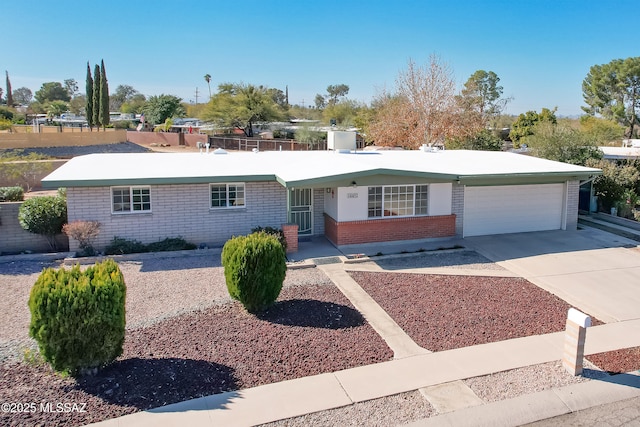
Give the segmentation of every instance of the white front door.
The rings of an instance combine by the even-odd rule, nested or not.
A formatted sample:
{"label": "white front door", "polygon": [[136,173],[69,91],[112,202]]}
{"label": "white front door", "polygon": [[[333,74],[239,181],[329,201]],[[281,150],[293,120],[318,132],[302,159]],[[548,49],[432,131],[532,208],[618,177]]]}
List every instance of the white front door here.
{"label": "white front door", "polygon": [[313,228],[313,206],[312,202],[313,198],[313,191],[309,188],[295,188],[288,191],[288,206],[289,222],[299,225],[298,234],[301,235],[311,235]]}

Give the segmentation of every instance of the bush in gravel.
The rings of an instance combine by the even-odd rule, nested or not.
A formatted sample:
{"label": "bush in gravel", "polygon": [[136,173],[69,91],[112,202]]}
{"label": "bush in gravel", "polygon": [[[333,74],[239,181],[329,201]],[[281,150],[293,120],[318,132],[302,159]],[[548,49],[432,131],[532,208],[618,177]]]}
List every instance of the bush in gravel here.
{"label": "bush in gravel", "polygon": [[166,238],[160,241],[151,243],[146,245],[136,240],[125,239],[121,237],[115,236],[105,250],[105,254],[110,255],[116,255],[136,253],[169,251],[192,250],[197,248],[196,244],[191,243],[180,237],[172,238]]}
{"label": "bush in gravel", "polygon": [[121,237],[115,236],[105,250],[105,255],[119,255],[126,254],[147,252],[147,246],[138,241],[123,238]]}
{"label": "bush in gravel", "polygon": [[41,196],[26,200],[20,207],[18,215],[19,222],[22,228],[30,232],[45,236],[52,250],[57,250],[55,236],[62,231],[62,226],[67,222],[67,208],[65,199],[58,196]]}
{"label": "bush in gravel", "polygon": [[256,233],[262,231],[268,233],[266,234],[271,234],[277,237],[282,246],[286,254],[287,245],[286,238],[282,229],[268,226],[264,227],[259,226],[252,229],[252,233]]}
{"label": "bush in gravel", "polygon": [[122,353],[125,333],[125,308],[126,288],[123,276],[117,264],[112,260],[107,260],[81,271],[79,264],[69,270],[48,268],[42,271],[31,291],[29,301],[31,320],[29,331],[30,336],[36,340],[43,358],[57,371],[74,375],[92,371],[114,361]]}
{"label": "bush in gravel", "polygon": [[241,302],[249,313],[258,313],[275,302],[282,288],[286,272],[286,262],[285,251],[276,236],[263,232],[258,232],[245,236],[234,237],[226,242],[223,248],[221,256],[228,291],[231,297]]}
{"label": "bush in gravel", "polygon": [[170,251],[187,250],[192,250],[198,248],[195,244],[188,242],[180,237],[174,238],[166,238],[163,240],[156,242],[147,245],[147,251],[152,252]]}
{"label": "bush in gravel", "polygon": [[10,187],[0,187],[0,201],[5,201],[9,202],[14,201],[20,201],[24,200],[24,189],[19,186],[14,186]]}

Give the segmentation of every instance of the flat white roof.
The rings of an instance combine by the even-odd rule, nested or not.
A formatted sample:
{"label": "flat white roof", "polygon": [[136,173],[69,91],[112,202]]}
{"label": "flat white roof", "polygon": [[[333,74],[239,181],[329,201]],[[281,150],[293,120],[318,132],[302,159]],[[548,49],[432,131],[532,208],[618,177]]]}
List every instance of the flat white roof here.
{"label": "flat white roof", "polygon": [[284,186],[340,186],[343,181],[358,178],[381,176],[409,177],[423,181],[458,181],[471,185],[489,185],[502,181],[527,181],[584,179],[602,172],[598,169],[582,167],[519,154],[504,152],[449,150],[432,152],[397,150],[343,153],[335,151],[303,151],[233,152],[225,154],[201,153],[159,153],[97,154],[75,157],[43,179],[43,186],[48,188],[85,186],[197,183],[202,182],[263,181],[278,181]]}

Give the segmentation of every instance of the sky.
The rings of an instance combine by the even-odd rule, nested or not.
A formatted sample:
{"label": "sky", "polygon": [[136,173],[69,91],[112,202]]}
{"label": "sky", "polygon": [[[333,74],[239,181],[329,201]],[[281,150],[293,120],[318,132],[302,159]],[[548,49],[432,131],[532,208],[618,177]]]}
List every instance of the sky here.
{"label": "sky", "polygon": [[111,93],[119,85],[128,85],[147,96],[170,93],[189,103],[204,103],[210,95],[204,76],[210,74],[213,94],[220,83],[243,83],[288,90],[290,104],[312,106],[316,95],[334,83],[349,85],[348,98],[368,104],[383,90],[393,91],[398,74],[406,68],[409,60],[424,66],[433,54],[450,67],[459,90],[476,70],[494,71],[499,77],[504,97],[511,99],[505,112],[512,114],[557,107],[558,116],[580,116],[583,102],[581,85],[591,66],[638,55],[637,0],[414,0],[344,1],[272,0],[90,1],[65,0],[25,2],[2,0],[2,23],[0,71],[8,71],[12,88],[28,87],[34,93],[46,82],[60,82],[73,77],[84,94],[87,61],[93,67],[103,59]]}

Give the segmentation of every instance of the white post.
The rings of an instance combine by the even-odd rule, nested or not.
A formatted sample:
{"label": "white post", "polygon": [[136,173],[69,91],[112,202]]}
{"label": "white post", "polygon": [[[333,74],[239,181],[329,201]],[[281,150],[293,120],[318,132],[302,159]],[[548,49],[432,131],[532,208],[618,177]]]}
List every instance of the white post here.
{"label": "white post", "polygon": [[575,376],[582,374],[583,369],[584,349],[586,334],[586,328],[591,326],[591,318],[587,315],[573,308],[569,308],[567,317],[563,357],[562,362],[566,370]]}

